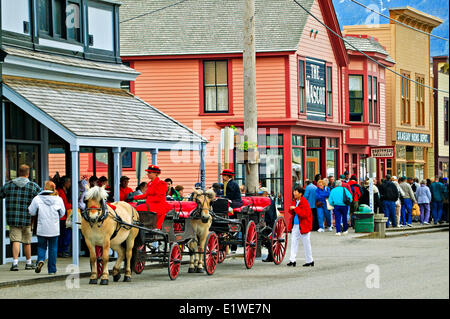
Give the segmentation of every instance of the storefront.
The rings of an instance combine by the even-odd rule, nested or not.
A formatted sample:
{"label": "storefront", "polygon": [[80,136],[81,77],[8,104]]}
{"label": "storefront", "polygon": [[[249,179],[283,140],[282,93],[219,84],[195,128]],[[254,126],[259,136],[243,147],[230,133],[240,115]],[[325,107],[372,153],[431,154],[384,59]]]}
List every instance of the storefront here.
{"label": "storefront", "polygon": [[[429,134],[414,133],[402,131],[397,131],[397,140],[395,146],[395,160],[391,167],[388,168],[388,174],[390,170],[393,175],[417,178],[420,180],[429,178],[428,169],[428,152],[431,147]],[[434,166],[434,163],[430,164]]]}

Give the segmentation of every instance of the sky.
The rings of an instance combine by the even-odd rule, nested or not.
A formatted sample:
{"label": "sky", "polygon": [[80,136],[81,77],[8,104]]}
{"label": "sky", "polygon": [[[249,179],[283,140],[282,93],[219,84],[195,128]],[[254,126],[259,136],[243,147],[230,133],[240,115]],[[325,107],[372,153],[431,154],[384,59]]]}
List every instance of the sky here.
{"label": "sky", "polygon": [[[444,21],[441,25],[432,30],[431,34],[448,39],[449,37],[449,0],[355,0],[368,7],[389,17],[389,8],[409,6],[423,12],[439,18]],[[372,12],[365,8],[349,0],[332,0],[338,19],[341,29],[345,25],[372,24],[388,24],[389,20]],[[431,56],[449,55],[449,42],[438,38],[430,37],[430,50]]]}

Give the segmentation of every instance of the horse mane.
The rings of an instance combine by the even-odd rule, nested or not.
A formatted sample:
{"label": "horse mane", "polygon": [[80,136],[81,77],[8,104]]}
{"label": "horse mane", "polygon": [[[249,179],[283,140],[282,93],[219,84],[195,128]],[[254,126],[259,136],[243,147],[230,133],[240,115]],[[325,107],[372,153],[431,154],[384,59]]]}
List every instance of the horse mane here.
{"label": "horse mane", "polygon": [[86,192],[85,199],[86,200],[91,200],[89,199],[95,200],[99,202],[102,200],[106,200],[108,197],[108,191],[107,191],[102,187],[96,186],[91,188]]}

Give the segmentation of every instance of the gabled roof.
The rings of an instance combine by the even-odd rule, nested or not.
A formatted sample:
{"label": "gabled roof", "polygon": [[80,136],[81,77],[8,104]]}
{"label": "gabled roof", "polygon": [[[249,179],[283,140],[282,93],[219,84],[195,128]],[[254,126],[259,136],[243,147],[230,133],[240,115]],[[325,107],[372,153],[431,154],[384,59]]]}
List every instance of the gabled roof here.
{"label": "gabled roof", "polygon": [[[120,44],[121,56],[186,55],[191,54],[243,53],[243,0],[188,0],[183,2],[172,0],[121,0],[122,4],[120,8]],[[308,14],[292,0],[255,0],[255,42],[256,52],[270,52],[297,51],[301,35],[308,18]],[[311,10],[314,0],[302,0],[302,4],[307,10]]]}
{"label": "gabled roof", "polygon": [[166,143],[168,147],[172,146],[178,143],[207,143],[206,139],[193,131],[145,102],[122,89],[116,89],[94,86],[44,80],[31,79],[9,76],[3,76],[4,90],[12,90],[11,95],[17,96],[20,100],[25,102],[41,113],[43,118],[47,117],[75,139],[116,139],[120,141],[129,141]]}
{"label": "gabled roof", "polygon": [[378,53],[384,55],[386,61],[391,63],[395,63],[395,62],[382,45],[374,38],[370,36],[352,35],[346,35],[344,39],[345,39],[345,45],[347,50],[356,51],[355,48],[365,53],[370,52]]}

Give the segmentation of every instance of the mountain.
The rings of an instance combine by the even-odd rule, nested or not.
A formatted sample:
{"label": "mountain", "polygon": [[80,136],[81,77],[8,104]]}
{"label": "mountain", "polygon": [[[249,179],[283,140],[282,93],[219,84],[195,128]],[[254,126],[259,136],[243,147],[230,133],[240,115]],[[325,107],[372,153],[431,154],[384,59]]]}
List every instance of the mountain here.
{"label": "mountain", "polygon": [[[409,6],[423,12],[442,19],[443,23],[432,31],[432,34],[441,37],[449,39],[449,4],[448,0],[361,0],[355,0],[360,3],[384,15],[389,16],[389,8]],[[369,24],[388,24],[389,20],[349,0],[332,0],[340,26],[348,25]],[[449,55],[449,42],[438,38],[430,37],[430,52],[431,56]]]}

